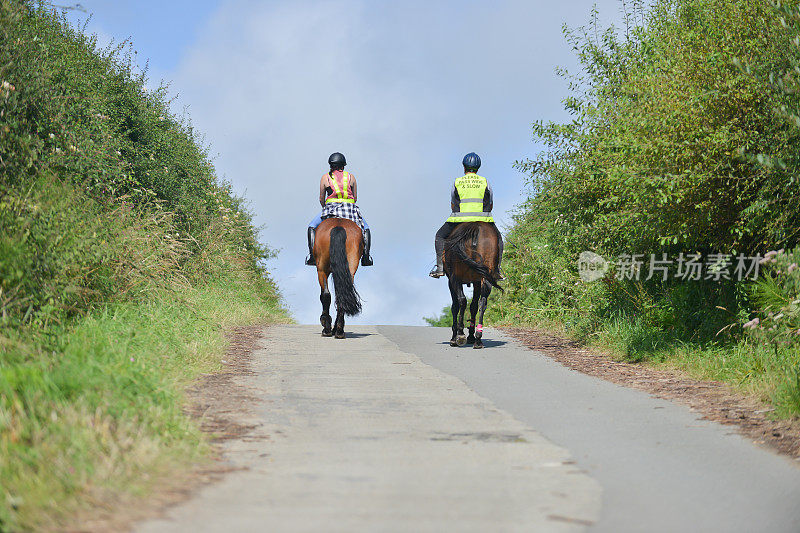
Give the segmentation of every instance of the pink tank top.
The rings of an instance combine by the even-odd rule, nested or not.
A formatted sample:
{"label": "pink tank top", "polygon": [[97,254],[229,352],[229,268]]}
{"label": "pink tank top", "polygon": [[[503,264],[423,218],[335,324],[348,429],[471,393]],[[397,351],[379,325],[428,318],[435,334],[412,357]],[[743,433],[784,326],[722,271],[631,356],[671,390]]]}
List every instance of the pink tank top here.
{"label": "pink tank top", "polygon": [[[337,191],[343,192],[344,188],[344,171],[338,170],[332,173],[332,176],[329,175],[329,182],[330,182],[335,181],[337,187],[332,187],[330,183],[329,186],[333,191],[326,197],[326,200],[339,198]],[[347,183],[347,198],[352,199],[353,197],[353,181],[352,176],[349,176]]]}

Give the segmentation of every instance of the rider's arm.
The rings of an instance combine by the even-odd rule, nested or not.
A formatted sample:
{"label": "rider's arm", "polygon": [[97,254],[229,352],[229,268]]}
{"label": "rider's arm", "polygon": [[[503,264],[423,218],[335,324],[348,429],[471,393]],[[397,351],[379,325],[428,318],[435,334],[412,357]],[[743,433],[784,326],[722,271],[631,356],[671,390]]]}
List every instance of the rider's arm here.
{"label": "rider's arm", "polygon": [[484,196],[483,202],[484,212],[491,212],[493,207],[493,193],[491,187],[487,181],[487,187]]}
{"label": "rider's arm", "polygon": [[328,175],[326,174],[321,177],[319,189],[319,200],[322,207],[326,206],[325,205],[325,201],[327,182]]}
{"label": "rider's arm", "polygon": [[451,193],[451,212],[455,213],[460,210],[460,197],[454,183]]}
{"label": "rider's arm", "polygon": [[352,181],[352,186],[353,198],[354,202],[357,202],[357,183],[356,179],[354,175],[350,174],[350,177]]}

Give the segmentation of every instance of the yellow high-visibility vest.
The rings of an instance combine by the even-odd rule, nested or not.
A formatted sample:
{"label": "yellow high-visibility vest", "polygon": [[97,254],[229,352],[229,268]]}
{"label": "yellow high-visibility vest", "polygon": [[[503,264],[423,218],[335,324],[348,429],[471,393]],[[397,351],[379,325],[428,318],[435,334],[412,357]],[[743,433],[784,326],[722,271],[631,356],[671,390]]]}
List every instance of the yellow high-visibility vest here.
{"label": "yellow high-visibility vest", "polygon": [[459,209],[457,212],[453,212],[447,220],[449,222],[471,222],[475,221],[494,222],[491,212],[483,212],[483,200],[488,184],[487,179],[474,173],[469,173],[455,180],[455,187],[458,193],[460,201]]}
{"label": "yellow high-visibility vest", "polygon": [[337,181],[332,175],[330,180],[335,196],[327,197],[326,203],[352,203],[356,202],[353,198],[349,198],[348,189],[349,173],[346,171],[343,172],[343,190],[340,190],[338,186]]}

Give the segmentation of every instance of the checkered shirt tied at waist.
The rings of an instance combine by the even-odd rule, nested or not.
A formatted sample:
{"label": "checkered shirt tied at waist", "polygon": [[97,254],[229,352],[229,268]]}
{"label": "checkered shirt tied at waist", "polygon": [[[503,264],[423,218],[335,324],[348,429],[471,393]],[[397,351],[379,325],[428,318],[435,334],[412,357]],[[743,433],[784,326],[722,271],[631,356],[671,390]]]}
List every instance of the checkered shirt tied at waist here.
{"label": "checkered shirt tied at waist", "polygon": [[321,219],[332,218],[341,218],[350,220],[357,223],[364,232],[364,225],[362,216],[359,207],[353,203],[328,203],[322,208]]}

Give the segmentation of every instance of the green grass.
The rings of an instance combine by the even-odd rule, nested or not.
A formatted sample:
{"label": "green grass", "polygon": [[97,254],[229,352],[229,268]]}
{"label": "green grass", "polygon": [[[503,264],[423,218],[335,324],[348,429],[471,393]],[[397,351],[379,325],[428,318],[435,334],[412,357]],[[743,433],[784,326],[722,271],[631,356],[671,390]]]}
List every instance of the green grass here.
{"label": "green grass", "polygon": [[2,339],[5,363],[0,371],[0,499],[0,531],[62,529],[74,514],[91,505],[146,491],[155,473],[180,468],[203,457],[209,450],[194,421],[184,413],[184,387],[201,373],[218,371],[225,344],[224,329],[237,325],[288,320],[277,298],[266,283],[260,290],[251,283],[229,279],[182,291],[163,293],[145,302],[118,304],[89,314],[68,331],[54,331],[45,338],[34,335],[27,338]]}

